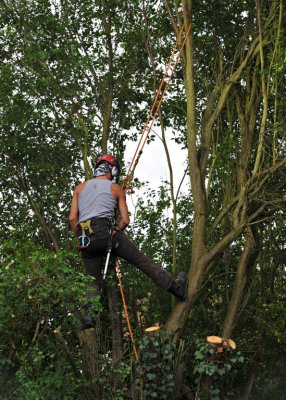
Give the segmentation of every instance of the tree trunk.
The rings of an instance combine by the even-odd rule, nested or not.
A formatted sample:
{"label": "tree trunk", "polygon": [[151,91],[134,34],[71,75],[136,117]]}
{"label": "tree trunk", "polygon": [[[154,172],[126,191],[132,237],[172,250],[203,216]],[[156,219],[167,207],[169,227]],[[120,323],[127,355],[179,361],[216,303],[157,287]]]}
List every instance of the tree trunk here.
{"label": "tree trunk", "polygon": [[84,373],[90,383],[89,386],[90,391],[94,393],[94,400],[98,400],[102,399],[102,393],[100,384],[98,380],[100,372],[100,364],[97,356],[99,352],[99,342],[97,336],[96,330],[93,328],[79,331],[78,335],[80,344],[82,348],[82,353],[83,367]]}
{"label": "tree trunk", "polygon": [[239,260],[236,275],[232,292],[231,298],[228,304],[226,316],[223,324],[222,335],[223,337],[228,338],[231,336],[238,314],[243,296],[244,290],[246,284],[247,278],[247,270],[249,266],[250,261],[253,254],[255,243],[252,232],[249,227],[245,234],[244,244],[244,248]]}

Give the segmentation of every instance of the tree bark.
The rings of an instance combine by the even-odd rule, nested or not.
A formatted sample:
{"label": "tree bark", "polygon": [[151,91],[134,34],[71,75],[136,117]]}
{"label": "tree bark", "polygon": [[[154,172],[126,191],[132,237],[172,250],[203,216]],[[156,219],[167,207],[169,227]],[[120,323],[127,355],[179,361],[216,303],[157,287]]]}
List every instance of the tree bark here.
{"label": "tree bark", "polygon": [[100,372],[100,364],[97,356],[99,352],[99,342],[94,328],[79,331],[78,335],[80,344],[82,349],[82,353],[83,365],[84,373],[90,383],[89,387],[92,392],[94,392],[94,400],[98,400],[102,399],[102,393],[100,383],[99,384],[98,379]]}
{"label": "tree bark", "polygon": [[244,248],[239,260],[236,275],[232,292],[231,298],[228,304],[226,316],[224,320],[222,331],[222,337],[228,338],[231,336],[236,320],[239,310],[247,278],[247,270],[249,263],[255,244],[255,242],[251,231],[248,227],[246,230],[244,242]]}

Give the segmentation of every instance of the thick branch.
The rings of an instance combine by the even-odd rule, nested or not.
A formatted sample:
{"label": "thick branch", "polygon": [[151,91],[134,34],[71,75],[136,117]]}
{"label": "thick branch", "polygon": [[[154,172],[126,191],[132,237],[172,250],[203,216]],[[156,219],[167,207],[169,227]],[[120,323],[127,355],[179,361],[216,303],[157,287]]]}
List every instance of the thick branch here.
{"label": "thick branch", "polygon": [[81,378],[81,374],[77,367],[73,356],[70,350],[59,329],[55,329],[53,332],[55,335],[55,337],[58,342],[64,351],[71,366],[75,375],[77,378]]}
{"label": "thick branch", "polygon": [[264,140],[268,111],[268,91],[266,85],[265,79],[264,64],[264,58],[263,43],[262,32],[260,12],[261,12],[260,1],[256,0],[257,13],[257,17],[259,32],[259,52],[260,56],[261,76],[262,91],[263,101],[263,112],[262,117],[259,134],[258,146],[256,158],[254,167],[253,174],[256,174],[259,170],[261,165],[263,153]]}
{"label": "thick branch", "polygon": [[222,337],[230,337],[237,317],[241,302],[246,282],[247,274],[247,269],[250,262],[254,247],[255,243],[251,230],[248,228],[246,231],[244,243],[244,248],[240,257],[237,268],[231,299],[228,305],[227,309],[227,313],[224,320],[223,326]]}

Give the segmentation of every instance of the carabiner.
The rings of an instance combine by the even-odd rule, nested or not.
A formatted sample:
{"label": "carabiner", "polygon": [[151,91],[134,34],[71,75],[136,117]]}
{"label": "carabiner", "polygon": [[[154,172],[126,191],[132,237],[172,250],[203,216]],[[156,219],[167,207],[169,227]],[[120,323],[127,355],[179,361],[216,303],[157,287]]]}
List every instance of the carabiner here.
{"label": "carabiner", "polygon": [[79,248],[82,249],[88,247],[90,243],[90,239],[89,237],[85,235],[82,235],[78,237],[79,243]]}

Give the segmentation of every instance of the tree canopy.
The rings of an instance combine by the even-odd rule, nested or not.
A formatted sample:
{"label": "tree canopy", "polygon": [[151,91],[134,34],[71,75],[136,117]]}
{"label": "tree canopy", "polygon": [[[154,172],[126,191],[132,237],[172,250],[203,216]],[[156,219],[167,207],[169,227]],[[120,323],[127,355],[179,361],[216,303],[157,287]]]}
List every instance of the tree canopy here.
{"label": "tree canopy", "polygon": [[[69,0],[0,0],[0,94],[1,194],[0,347],[0,399],[64,399],[116,400],[132,398],[183,399],[283,399],[285,395],[285,294],[285,191],[286,187],[285,100],[285,3],[281,0],[179,1]],[[107,294],[96,298],[93,306],[98,322],[95,348],[89,354],[84,352],[84,338],[80,335],[83,302],[89,278],[82,273],[81,262],[68,220],[72,191],[77,183],[91,177],[95,160],[101,153],[112,152],[121,161],[124,176],[127,143],[138,139],[182,24],[192,27],[154,128],[165,150],[169,179],[154,191],[137,177],[133,183],[145,193],[137,200],[135,221],[127,233],[141,249],[172,273],[185,270],[189,277],[188,299],[184,302],[175,302],[131,266],[123,262],[124,288],[141,361],[141,379],[132,351],[114,275],[109,276]],[[187,150],[187,193],[176,192],[173,173],[177,166],[172,161],[166,139],[169,132],[176,144]],[[223,353],[205,340],[210,335],[236,340],[236,351],[225,345]],[[162,329],[152,335],[143,333],[145,327],[159,323]],[[87,372],[86,364],[95,369]]]}

